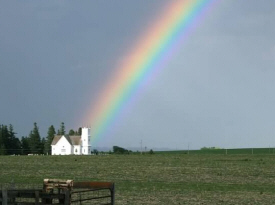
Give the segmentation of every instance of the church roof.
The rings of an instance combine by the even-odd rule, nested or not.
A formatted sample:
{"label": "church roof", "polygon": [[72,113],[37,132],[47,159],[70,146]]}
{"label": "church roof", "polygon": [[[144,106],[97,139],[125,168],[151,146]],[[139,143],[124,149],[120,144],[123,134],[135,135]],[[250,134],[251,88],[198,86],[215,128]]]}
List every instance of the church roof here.
{"label": "church roof", "polygon": [[59,141],[62,136],[60,135],[56,135],[56,137],[55,135],[51,144],[52,145],[56,145],[58,141]]}
{"label": "church roof", "polygon": [[69,137],[71,141],[70,143],[73,145],[81,145],[81,136],[69,136]]}
{"label": "church roof", "polygon": [[55,135],[51,144],[52,145],[56,145],[61,138],[63,136],[64,136],[71,145],[81,145],[81,136],[75,136],[61,135],[56,135],[56,137]]}

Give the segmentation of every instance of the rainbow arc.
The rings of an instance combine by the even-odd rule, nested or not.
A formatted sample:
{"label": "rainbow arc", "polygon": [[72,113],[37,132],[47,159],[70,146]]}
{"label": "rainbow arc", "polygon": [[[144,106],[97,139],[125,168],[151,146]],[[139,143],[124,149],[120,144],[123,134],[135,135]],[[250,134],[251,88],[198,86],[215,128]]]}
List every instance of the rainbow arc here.
{"label": "rainbow arc", "polygon": [[92,133],[93,143],[102,138],[106,132],[120,117],[128,105],[135,101],[135,97],[141,93],[140,90],[143,86],[146,83],[162,69],[165,68],[166,62],[170,60],[182,44],[201,20],[206,12],[214,5],[215,0],[179,0],[171,1],[169,0],[169,5],[166,6],[163,12],[161,12],[155,23],[153,23],[141,37],[133,44],[132,48],[124,62],[116,68],[116,73],[111,78],[107,85],[103,90],[97,101],[93,107],[86,120],[92,125]]}

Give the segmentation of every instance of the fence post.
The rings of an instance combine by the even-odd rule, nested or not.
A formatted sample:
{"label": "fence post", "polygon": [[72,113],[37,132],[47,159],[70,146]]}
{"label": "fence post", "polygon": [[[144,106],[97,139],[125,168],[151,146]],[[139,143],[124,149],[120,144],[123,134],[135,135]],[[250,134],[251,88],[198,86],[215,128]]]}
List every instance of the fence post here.
{"label": "fence post", "polygon": [[70,201],[71,201],[70,198],[71,198],[70,195],[70,190],[66,189],[68,190],[65,190],[65,196],[64,205],[70,205],[71,204]]}
{"label": "fence post", "polygon": [[8,203],[7,204],[8,198],[7,190],[4,190],[3,188],[2,193],[2,205],[7,205]]}
{"label": "fence post", "polygon": [[111,189],[110,188],[111,194],[111,205],[115,205],[115,185],[113,182],[113,185]]}
{"label": "fence post", "polygon": [[37,189],[35,192],[35,205],[39,205],[39,191]]}

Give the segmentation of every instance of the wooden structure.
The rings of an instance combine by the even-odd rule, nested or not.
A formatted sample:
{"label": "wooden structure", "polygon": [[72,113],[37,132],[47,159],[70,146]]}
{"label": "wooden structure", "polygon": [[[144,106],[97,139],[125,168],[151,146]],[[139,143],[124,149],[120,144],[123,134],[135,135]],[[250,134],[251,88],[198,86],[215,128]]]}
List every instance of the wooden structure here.
{"label": "wooden structure", "polygon": [[75,182],[72,180],[45,179],[43,185],[43,189],[4,189],[0,190],[0,204],[5,205],[40,205],[57,204],[61,205],[86,204],[106,204],[115,205],[115,190],[114,183],[108,182]]}

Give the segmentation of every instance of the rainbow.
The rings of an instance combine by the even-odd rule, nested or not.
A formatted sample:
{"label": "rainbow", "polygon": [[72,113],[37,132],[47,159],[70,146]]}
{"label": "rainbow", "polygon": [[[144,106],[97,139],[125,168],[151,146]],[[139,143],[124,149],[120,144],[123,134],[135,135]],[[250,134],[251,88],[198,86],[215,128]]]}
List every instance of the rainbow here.
{"label": "rainbow", "polygon": [[116,68],[116,71],[94,105],[86,120],[92,125],[92,132],[93,144],[96,144],[98,140],[102,138],[115,123],[117,123],[129,105],[136,101],[136,97],[140,95],[141,91],[145,86],[159,71],[165,67],[166,62],[172,58],[174,53],[176,52],[195,27],[199,21],[212,6],[216,0],[179,0],[173,1],[169,0],[169,5],[167,5],[154,24],[149,26],[147,30],[133,46],[124,62]]}

